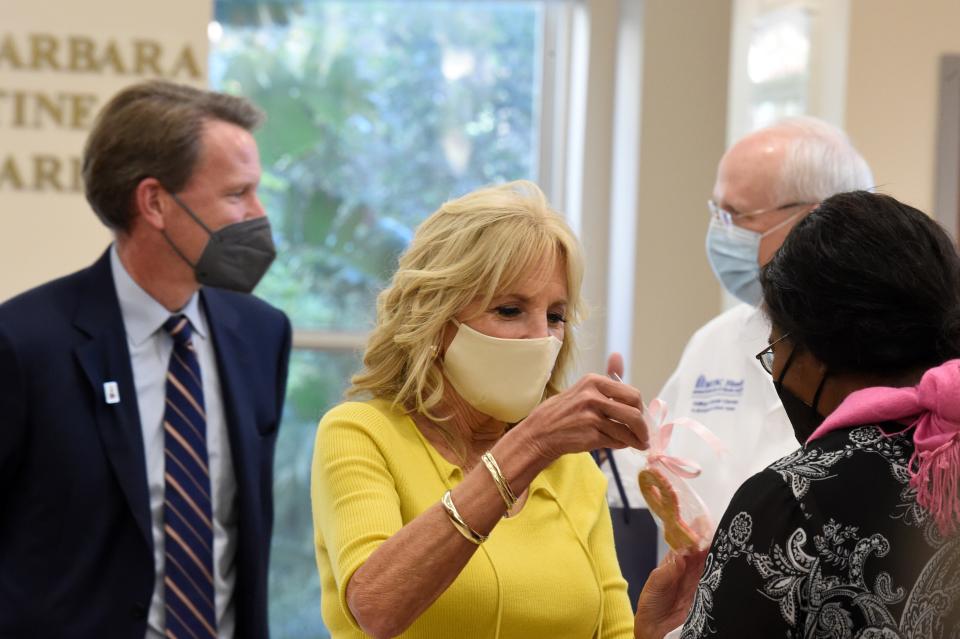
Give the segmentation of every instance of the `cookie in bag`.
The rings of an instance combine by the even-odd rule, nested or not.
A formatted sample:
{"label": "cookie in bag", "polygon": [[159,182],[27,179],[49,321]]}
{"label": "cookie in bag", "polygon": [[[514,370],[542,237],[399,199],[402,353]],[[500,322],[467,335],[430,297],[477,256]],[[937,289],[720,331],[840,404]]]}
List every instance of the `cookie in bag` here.
{"label": "cookie in bag", "polygon": [[647,468],[639,472],[638,477],[639,487],[648,507],[663,523],[664,537],[669,546],[674,550],[695,549],[699,548],[703,538],[681,518],[678,494],[667,478],[659,470]]}

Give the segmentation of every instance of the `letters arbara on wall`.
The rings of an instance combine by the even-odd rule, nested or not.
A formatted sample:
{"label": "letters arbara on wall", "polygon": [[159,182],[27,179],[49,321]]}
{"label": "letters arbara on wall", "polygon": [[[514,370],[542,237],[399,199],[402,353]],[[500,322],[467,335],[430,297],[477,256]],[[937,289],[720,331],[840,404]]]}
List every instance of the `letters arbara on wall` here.
{"label": "letters arbara on wall", "polygon": [[[98,92],[43,90],[11,86],[11,80],[44,74],[68,76],[84,75],[112,75],[132,82],[153,77],[193,83],[203,79],[203,70],[197,54],[189,44],[170,46],[155,40],[139,38],[121,39],[99,39],[84,35],[18,34],[0,32],[0,71],[7,80],[0,85],[0,138],[3,130],[84,131],[89,129],[104,97]],[[0,191],[69,192],[81,192],[79,149],[70,157],[4,146],[0,151]],[[43,82],[46,87],[57,82]],[[25,81],[23,85],[36,85]]]}

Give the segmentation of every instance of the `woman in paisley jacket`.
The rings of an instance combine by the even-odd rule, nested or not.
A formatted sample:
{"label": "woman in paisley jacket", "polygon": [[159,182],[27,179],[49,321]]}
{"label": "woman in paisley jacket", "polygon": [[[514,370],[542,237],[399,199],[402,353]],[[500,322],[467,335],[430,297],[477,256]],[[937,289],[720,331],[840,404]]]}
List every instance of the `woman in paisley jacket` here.
{"label": "woman in paisley jacket", "polygon": [[[928,216],[885,195],[855,192],[832,196],[796,226],[761,276],[766,309],[773,324],[769,347],[757,356],[770,375],[802,447],[743,483],[721,520],[684,626],[668,635],[691,639],[711,637],[819,637],[869,639],[960,637],[960,358],[960,257],[946,233]],[[654,572],[639,604],[638,636],[661,637],[656,625],[665,591],[678,591],[679,569],[671,565]]]}

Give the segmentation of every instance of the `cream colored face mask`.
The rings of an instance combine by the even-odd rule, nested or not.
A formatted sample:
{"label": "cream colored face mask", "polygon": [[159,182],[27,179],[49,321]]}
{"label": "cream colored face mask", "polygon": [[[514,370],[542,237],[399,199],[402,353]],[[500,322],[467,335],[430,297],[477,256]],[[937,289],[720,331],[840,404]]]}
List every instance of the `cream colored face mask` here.
{"label": "cream colored face mask", "polygon": [[508,423],[515,423],[525,418],[540,402],[563,342],[552,336],[529,339],[506,339],[491,337],[454,320],[459,329],[446,351],[442,366],[445,377],[464,400],[480,412]]}

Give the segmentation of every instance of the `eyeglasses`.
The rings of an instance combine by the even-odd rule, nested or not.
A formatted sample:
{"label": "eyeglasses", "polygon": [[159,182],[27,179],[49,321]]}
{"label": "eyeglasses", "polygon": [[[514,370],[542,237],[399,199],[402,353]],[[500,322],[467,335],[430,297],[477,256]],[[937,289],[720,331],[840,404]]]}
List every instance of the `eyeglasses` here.
{"label": "eyeglasses", "polygon": [[755,356],[765,371],[772,376],[773,374],[774,346],[785,339],[789,337],[789,333],[786,333],[773,342],[769,344],[770,345]]}
{"label": "eyeglasses", "polygon": [[708,199],[707,206],[712,218],[716,219],[725,226],[730,226],[734,224],[736,220],[750,219],[767,213],[781,211],[796,207],[816,204],[812,202],[794,202],[774,207],[767,208],[745,213],[734,213],[722,208],[713,200]]}

